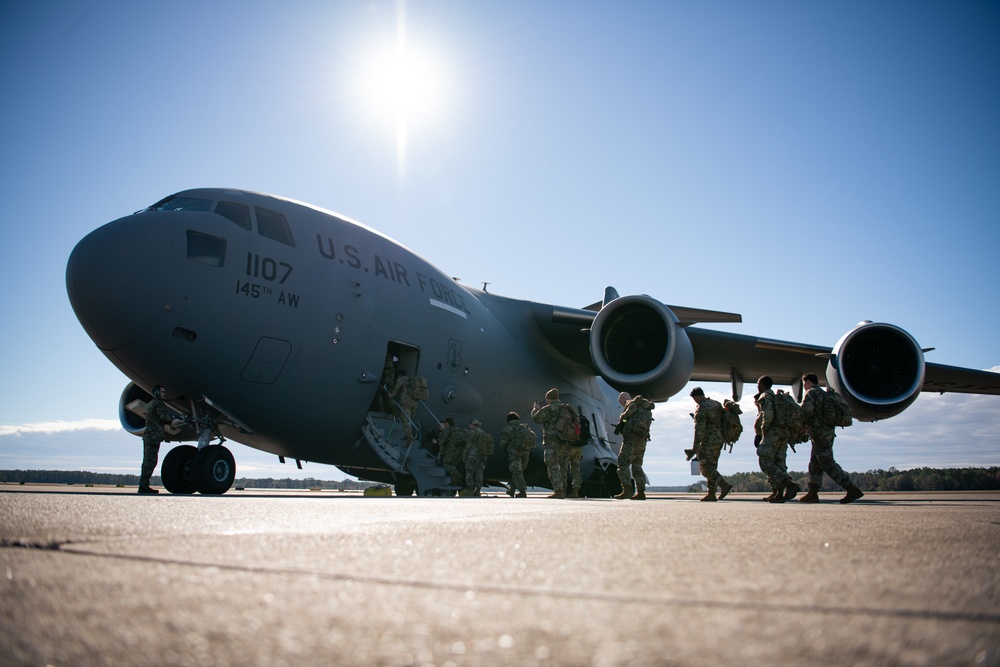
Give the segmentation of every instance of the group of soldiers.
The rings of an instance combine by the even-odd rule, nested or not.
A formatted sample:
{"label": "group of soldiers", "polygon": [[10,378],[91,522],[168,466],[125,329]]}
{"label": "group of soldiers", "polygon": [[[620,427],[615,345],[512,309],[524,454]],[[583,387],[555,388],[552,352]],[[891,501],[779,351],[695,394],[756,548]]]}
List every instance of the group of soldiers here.
{"label": "group of soldiers", "polygon": [[[557,387],[545,393],[544,406],[535,400],[531,413],[532,420],[542,426],[543,458],[553,491],[549,498],[580,498],[583,485],[581,466],[583,446],[589,441],[589,428],[583,429],[582,434],[574,439],[566,439],[557,427],[563,408]],[[445,467],[453,484],[460,485],[462,477],[460,465],[465,467],[465,487],[459,495],[480,496],[486,457],[493,452],[493,437],[483,431],[477,419],[471,419],[468,429],[458,428],[450,416],[430,432],[428,439],[429,450],[436,455]],[[632,397],[624,392],[618,396],[622,411],[616,431],[624,437],[619,460],[619,476],[623,490],[616,498],[645,500],[645,477],[642,464],[652,418],[653,402],[640,396]],[[500,437],[500,444],[507,454],[511,479],[508,495],[519,498],[527,497],[527,485],[524,472],[536,443],[536,433],[513,411],[508,413],[506,423]]]}
{"label": "group of soldiers", "polygon": [[[812,445],[809,467],[808,492],[798,500],[807,503],[819,503],[818,493],[825,473],[846,490],[846,495],[839,501],[844,504],[851,503],[864,495],[833,458],[835,427],[824,418],[823,402],[829,399],[820,388],[817,376],[810,373],[802,377],[804,392],[801,404],[806,429]],[[772,492],[765,500],[771,503],[783,503],[795,498],[802,488],[789,477],[786,461],[787,449],[793,434],[776,419],[776,397],[771,376],[761,376],[756,384],[758,392],[754,398],[758,413],[754,425],[755,437],[754,441],[761,470],[765,473]],[[723,499],[734,487],[718,473],[718,461],[723,445],[722,422],[723,405],[705,396],[700,386],[691,390],[691,397],[697,403],[693,451],[697,454],[702,474],[707,480],[708,494],[701,501],[715,501]]]}
{"label": "group of soldiers", "polygon": [[[430,432],[426,445],[448,471],[452,485],[464,487],[460,495],[481,496],[486,458],[494,452],[494,438],[483,430],[478,419],[471,419],[467,429],[457,427],[450,416]],[[802,488],[788,476],[786,457],[789,444],[794,435],[778,422],[772,377],[760,376],[754,401],[758,410],[754,425],[756,450],[759,464],[773,492],[763,500],[781,504],[795,498]],[[535,400],[531,412],[532,421],[542,426],[543,458],[553,490],[551,498],[575,498],[581,495],[583,481],[581,468],[582,450],[590,436],[569,440],[556,428],[563,408],[557,387],[547,391],[543,405]],[[804,391],[801,407],[812,449],[810,458],[808,492],[798,500],[816,504],[824,472],[847,491],[841,503],[850,503],[864,495],[833,458],[834,426],[824,420],[823,400],[827,400],[814,373],[802,376]],[[618,460],[618,473],[623,491],[614,498],[645,500],[645,476],[642,464],[651,429],[653,401],[623,392],[617,398],[622,411],[614,432],[623,438]],[[722,501],[734,488],[718,471],[718,462],[723,446],[723,405],[707,396],[698,386],[690,394],[696,404],[694,444],[691,453],[696,454],[709,491],[701,501]],[[537,440],[534,431],[512,410],[500,437],[500,444],[507,454],[511,478],[508,495],[525,498],[527,487],[524,472]],[[404,370],[396,370],[392,353],[387,355],[382,381],[383,390],[376,399],[377,407],[400,417],[408,447],[413,441],[412,427],[417,403]]]}

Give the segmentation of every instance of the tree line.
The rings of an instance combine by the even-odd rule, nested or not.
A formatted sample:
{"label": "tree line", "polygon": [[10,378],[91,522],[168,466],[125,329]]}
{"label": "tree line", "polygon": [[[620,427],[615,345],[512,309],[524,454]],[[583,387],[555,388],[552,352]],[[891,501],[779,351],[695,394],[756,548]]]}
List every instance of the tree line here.
{"label": "tree line", "polygon": [[[66,484],[124,486],[138,486],[138,475],[130,474],[98,473],[82,471],[32,470],[0,470],[0,483],[25,483]],[[348,479],[339,481],[319,480],[311,478],[300,479],[246,478],[235,479],[233,487],[264,489],[317,489],[343,491],[362,490],[375,483]],[[151,480],[152,485],[162,485],[160,477],[155,475]]]}
{"label": "tree line", "polygon": [[[1000,490],[1000,467],[898,470],[892,467],[887,470],[873,470],[862,473],[849,473],[854,483],[863,491],[971,491]],[[98,473],[83,471],[27,470],[0,470],[0,483],[25,483],[80,484],[138,486],[138,476],[134,474]],[[342,491],[363,490],[375,483],[350,479],[335,481],[309,478],[301,479],[244,478],[235,479],[234,487],[265,489],[317,489]],[[758,471],[725,475],[737,492],[767,492],[771,490],[763,473]],[[805,489],[809,481],[808,472],[789,472],[790,477]],[[842,489],[825,475],[821,491],[835,492]],[[692,492],[704,492],[704,481],[687,488]],[[160,477],[152,477],[153,485],[161,485]]]}
{"label": "tree line", "polygon": [[[848,473],[855,485],[863,491],[971,491],[1000,490],[1000,467],[939,469],[927,468],[901,470],[891,467],[887,470],[872,470],[861,473],[854,472]],[[737,492],[767,492],[771,490],[763,473],[755,472],[724,475]],[[789,472],[790,477],[805,490],[809,482],[808,472]],[[820,491],[837,492],[842,489],[831,479],[825,475]],[[704,490],[703,483],[690,486],[691,491]]]}

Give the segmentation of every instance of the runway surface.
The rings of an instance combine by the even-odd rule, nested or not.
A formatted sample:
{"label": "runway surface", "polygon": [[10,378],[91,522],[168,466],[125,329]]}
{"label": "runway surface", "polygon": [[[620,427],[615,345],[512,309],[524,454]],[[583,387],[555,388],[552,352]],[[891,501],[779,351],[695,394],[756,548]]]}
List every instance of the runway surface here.
{"label": "runway surface", "polygon": [[1000,665],[1000,493],[871,494],[849,506],[824,493],[822,505],[762,503],[759,494],[737,494],[720,503],[699,503],[696,495],[668,494],[637,501],[482,498],[376,498],[344,493],[233,491],[223,496],[137,496],[132,489],[1,485],[0,500],[0,665],[635,665]]}

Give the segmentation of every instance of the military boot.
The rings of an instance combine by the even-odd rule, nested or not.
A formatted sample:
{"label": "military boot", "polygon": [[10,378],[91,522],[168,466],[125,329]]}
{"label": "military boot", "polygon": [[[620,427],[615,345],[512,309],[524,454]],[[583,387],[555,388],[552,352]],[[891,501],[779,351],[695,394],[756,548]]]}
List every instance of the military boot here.
{"label": "military boot", "polygon": [[157,494],[160,492],[156,489],[151,488],[148,484],[138,486],[138,494]]}
{"label": "military boot", "polygon": [[705,503],[705,501],[710,502],[715,502],[718,500],[715,493],[715,489],[710,489],[704,497],[699,500]]}
{"label": "military boot", "polygon": [[556,489],[553,493],[548,496],[548,498],[561,499],[566,499],[566,493],[564,489]]}
{"label": "military boot", "polygon": [[789,479],[785,482],[784,487],[784,491],[783,500],[786,501],[791,500],[796,497],[796,496],[800,490],[800,486],[794,482]]}
{"label": "military boot", "polygon": [[860,489],[852,484],[849,484],[846,488],[847,494],[840,501],[841,504],[847,504],[862,497],[864,494]]}
{"label": "military boot", "polygon": [[634,500],[646,500],[646,496],[643,488],[639,488],[641,489],[638,489],[636,494],[630,499]]}
{"label": "military boot", "polygon": [[785,498],[784,493],[782,488],[777,488],[779,489],[775,489],[773,494],[767,502],[772,503],[780,504],[785,502]]}
{"label": "military boot", "polygon": [[779,490],[773,488],[771,494],[767,497],[763,498],[762,500],[766,502],[771,502],[775,497],[775,496],[779,494]]}
{"label": "military boot", "polygon": [[624,489],[621,493],[613,497],[619,499],[632,499],[633,495],[630,489]]}
{"label": "military boot", "polygon": [[579,498],[579,493],[578,489],[574,489],[568,493],[566,497],[569,498]]}
{"label": "military boot", "polygon": [[725,498],[732,490],[733,486],[724,479],[720,481],[720,491],[718,499],[721,500]]}
{"label": "military boot", "polygon": [[517,491],[516,496],[518,498],[527,498],[526,491]]}
{"label": "military boot", "polygon": [[808,492],[798,500],[801,502],[808,503],[819,503],[818,491],[818,487],[810,484]]}

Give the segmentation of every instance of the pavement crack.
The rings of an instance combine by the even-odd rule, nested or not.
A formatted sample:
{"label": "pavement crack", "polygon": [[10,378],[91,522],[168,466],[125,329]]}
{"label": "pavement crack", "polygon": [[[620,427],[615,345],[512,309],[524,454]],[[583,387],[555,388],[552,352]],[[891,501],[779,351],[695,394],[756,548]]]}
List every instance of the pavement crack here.
{"label": "pavement crack", "polygon": [[50,541],[27,539],[18,539],[0,538],[0,548],[9,548],[32,549],[58,551],[64,546],[73,543],[69,540],[54,540]]}

